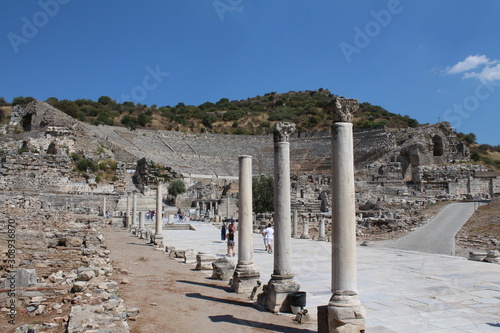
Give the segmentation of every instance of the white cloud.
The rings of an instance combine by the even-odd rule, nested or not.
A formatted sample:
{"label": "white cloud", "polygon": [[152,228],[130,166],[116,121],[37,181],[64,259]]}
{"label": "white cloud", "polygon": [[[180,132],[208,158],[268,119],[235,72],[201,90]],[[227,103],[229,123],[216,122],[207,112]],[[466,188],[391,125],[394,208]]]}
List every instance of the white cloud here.
{"label": "white cloud", "polygon": [[500,63],[493,66],[487,66],[482,69],[482,71],[478,72],[472,72],[466,73],[464,74],[464,78],[478,78],[487,81],[500,81]]}
{"label": "white cloud", "polygon": [[484,55],[476,55],[474,56],[470,55],[464,60],[465,61],[459,62],[453,66],[446,69],[447,74],[454,74],[459,73],[473,69],[485,64],[489,64],[492,62]]}
{"label": "white cloud", "polygon": [[463,61],[459,62],[453,66],[447,68],[443,71],[447,74],[451,74],[464,73],[463,76],[464,79],[471,78],[477,78],[484,81],[500,81],[500,60],[490,60],[486,55],[470,55]]}

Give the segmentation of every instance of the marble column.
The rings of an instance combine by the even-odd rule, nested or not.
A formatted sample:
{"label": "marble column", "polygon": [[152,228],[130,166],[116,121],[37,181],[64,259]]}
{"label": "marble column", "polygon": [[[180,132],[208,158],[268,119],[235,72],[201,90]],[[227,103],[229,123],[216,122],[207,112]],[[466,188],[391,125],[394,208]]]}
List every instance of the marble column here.
{"label": "marble column", "polygon": [[239,214],[238,237],[238,262],[232,280],[231,289],[238,293],[250,293],[256,285],[260,277],[260,273],[255,268],[253,262],[253,221],[252,198],[252,156],[243,155],[239,157]]}
{"label": "marble column", "polygon": [[162,204],[162,192],[161,183],[158,183],[157,189],[156,200],[156,221],[155,230],[154,241],[156,245],[162,246],[163,242],[162,223],[163,225]]}
{"label": "marble column", "polygon": [[298,236],[297,223],[297,212],[295,209],[292,213],[292,238],[296,238]]}
{"label": "marble column", "polygon": [[127,202],[126,209],[127,207],[126,216],[126,226],[125,226],[127,229],[131,227],[131,222],[130,203],[130,193],[127,192]]}
{"label": "marble column", "polygon": [[319,234],[318,241],[324,241],[326,240],[325,229],[325,218],[323,217],[320,218],[319,229]]}
{"label": "marble column", "polygon": [[142,239],[145,238],[146,229],[145,228],[145,213],[144,211],[140,211],[139,214],[139,228],[137,233],[138,237]]}
{"label": "marble column", "polygon": [[275,125],[274,134],[274,220],[275,233],[274,238],[275,243],[274,252],[274,266],[273,273],[269,282],[263,289],[263,293],[259,295],[258,302],[267,309],[274,312],[292,312],[287,298],[288,294],[299,290],[301,285],[293,279],[291,256],[291,218],[290,213],[291,209],[290,188],[290,152],[289,135],[295,131],[295,123],[280,122]]}
{"label": "marble column", "polygon": [[303,228],[302,233],[300,238],[303,239],[308,239],[309,237],[309,221],[307,216],[303,216],[303,218],[302,222]]}
{"label": "marble column", "polygon": [[359,332],[365,329],[365,321],[366,313],[357,295],[357,270],[356,247],[355,197],[353,137],[352,113],[359,108],[359,101],[352,99],[336,98],[333,103],[332,112],[333,117],[331,154],[332,158],[332,279],[332,296],[328,305],[328,320],[329,332]]}
{"label": "marble column", "polygon": [[135,233],[135,228],[137,227],[136,223],[137,209],[137,192],[134,191],[133,193],[132,202],[132,208],[131,225],[131,229],[134,229],[131,231]]}
{"label": "marble column", "polygon": [[105,219],[106,217],[106,196],[105,198],[104,196],[103,201],[102,215]]}

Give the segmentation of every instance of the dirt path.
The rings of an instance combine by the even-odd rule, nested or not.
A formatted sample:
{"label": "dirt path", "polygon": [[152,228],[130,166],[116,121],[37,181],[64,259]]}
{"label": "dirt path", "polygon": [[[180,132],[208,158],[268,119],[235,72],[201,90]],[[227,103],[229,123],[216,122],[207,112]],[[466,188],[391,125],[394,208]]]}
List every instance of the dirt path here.
{"label": "dirt path", "polygon": [[227,281],[210,280],[203,272],[193,270],[195,265],[187,265],[166,256],[164,252],[155,250],[149,245],[124,230],[110,227],[105,230],[106,244],[111,252],[110,256],[117,271],[113,276],[118,282],[125,278],[129,283],[120,285],[119,289],[120,295],[124,300],[127,308],[137,307],[141,310],[136,321],[129,321],[131,332],[135,333],[158,332],[203,332],[207,333],[236,332],[278,332],[309,333],[317,330],[309,325],[301,325],[292,320],[295,316],[291,314],[276,315],[266,311],[261,311],[255,307],[246,294],[236,294],[229,290]]}

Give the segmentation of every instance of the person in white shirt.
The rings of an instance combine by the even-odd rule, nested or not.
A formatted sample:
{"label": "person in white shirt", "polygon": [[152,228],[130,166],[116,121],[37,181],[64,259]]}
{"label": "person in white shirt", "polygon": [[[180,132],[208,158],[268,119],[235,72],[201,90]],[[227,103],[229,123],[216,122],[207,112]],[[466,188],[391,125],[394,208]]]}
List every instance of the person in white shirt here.
{"label": "person in white shirt", "polygon": [[262,233],[262,234],[264,237],[264,242],[266,246],[266,249],[268,253],[273,253],[273,247],[274,233],[274,229],[273,229],[271,224],[269,223],[267,227]]}

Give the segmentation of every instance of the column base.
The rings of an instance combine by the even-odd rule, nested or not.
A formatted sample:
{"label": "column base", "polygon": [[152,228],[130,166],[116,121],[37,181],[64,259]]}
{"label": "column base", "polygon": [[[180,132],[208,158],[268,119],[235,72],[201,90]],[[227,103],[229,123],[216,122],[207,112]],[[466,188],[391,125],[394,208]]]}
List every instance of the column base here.
{"label": "column base", "polygon": [[154,244],[158,246],[163,246],[163,236],[162,234],[156,235],[155,233],[154,238]]}
{"label": "column base", "polygon": [[146,229],[142,228],[139,228],[138,232],[137,233],[138,238],[141,239],[145,239],[146,237],[145,238]]}
{"label": "column base", "polygon": [[287,298],[288,294],[299,291],[301,285],[293,279],[293,275],[291,278],[280,278],[273,275],[268,284],[263,287],[263,292],[258,295],[258,303],[265,308],[270,311],[274,313],[280,312],[284,312],[291,313],[291,307],[289,302]]}
{"label": "column base", "polygon": [[318,239],[318,241],[326,241],[327,239],[327,238],[323,236],[319,236]]}
{"label": "column base", "polygon": [[246,265],[242,267],[241,266],[237,266],[232,278],[231,285],[231,290],[239,294],[242,293],[251,293],[256,285],[260,278],[260,273],[255,269],[253,265]]}
{"label": "column base", "polygon": [[[359,300],[355,291],[336,291],[332,296],[328,305],[327,318],[329,333],[355,333],[364,332],[366,327],[365,320],[366,322],[366,311]],[[318,327],[321,325],[318,321]]]}

